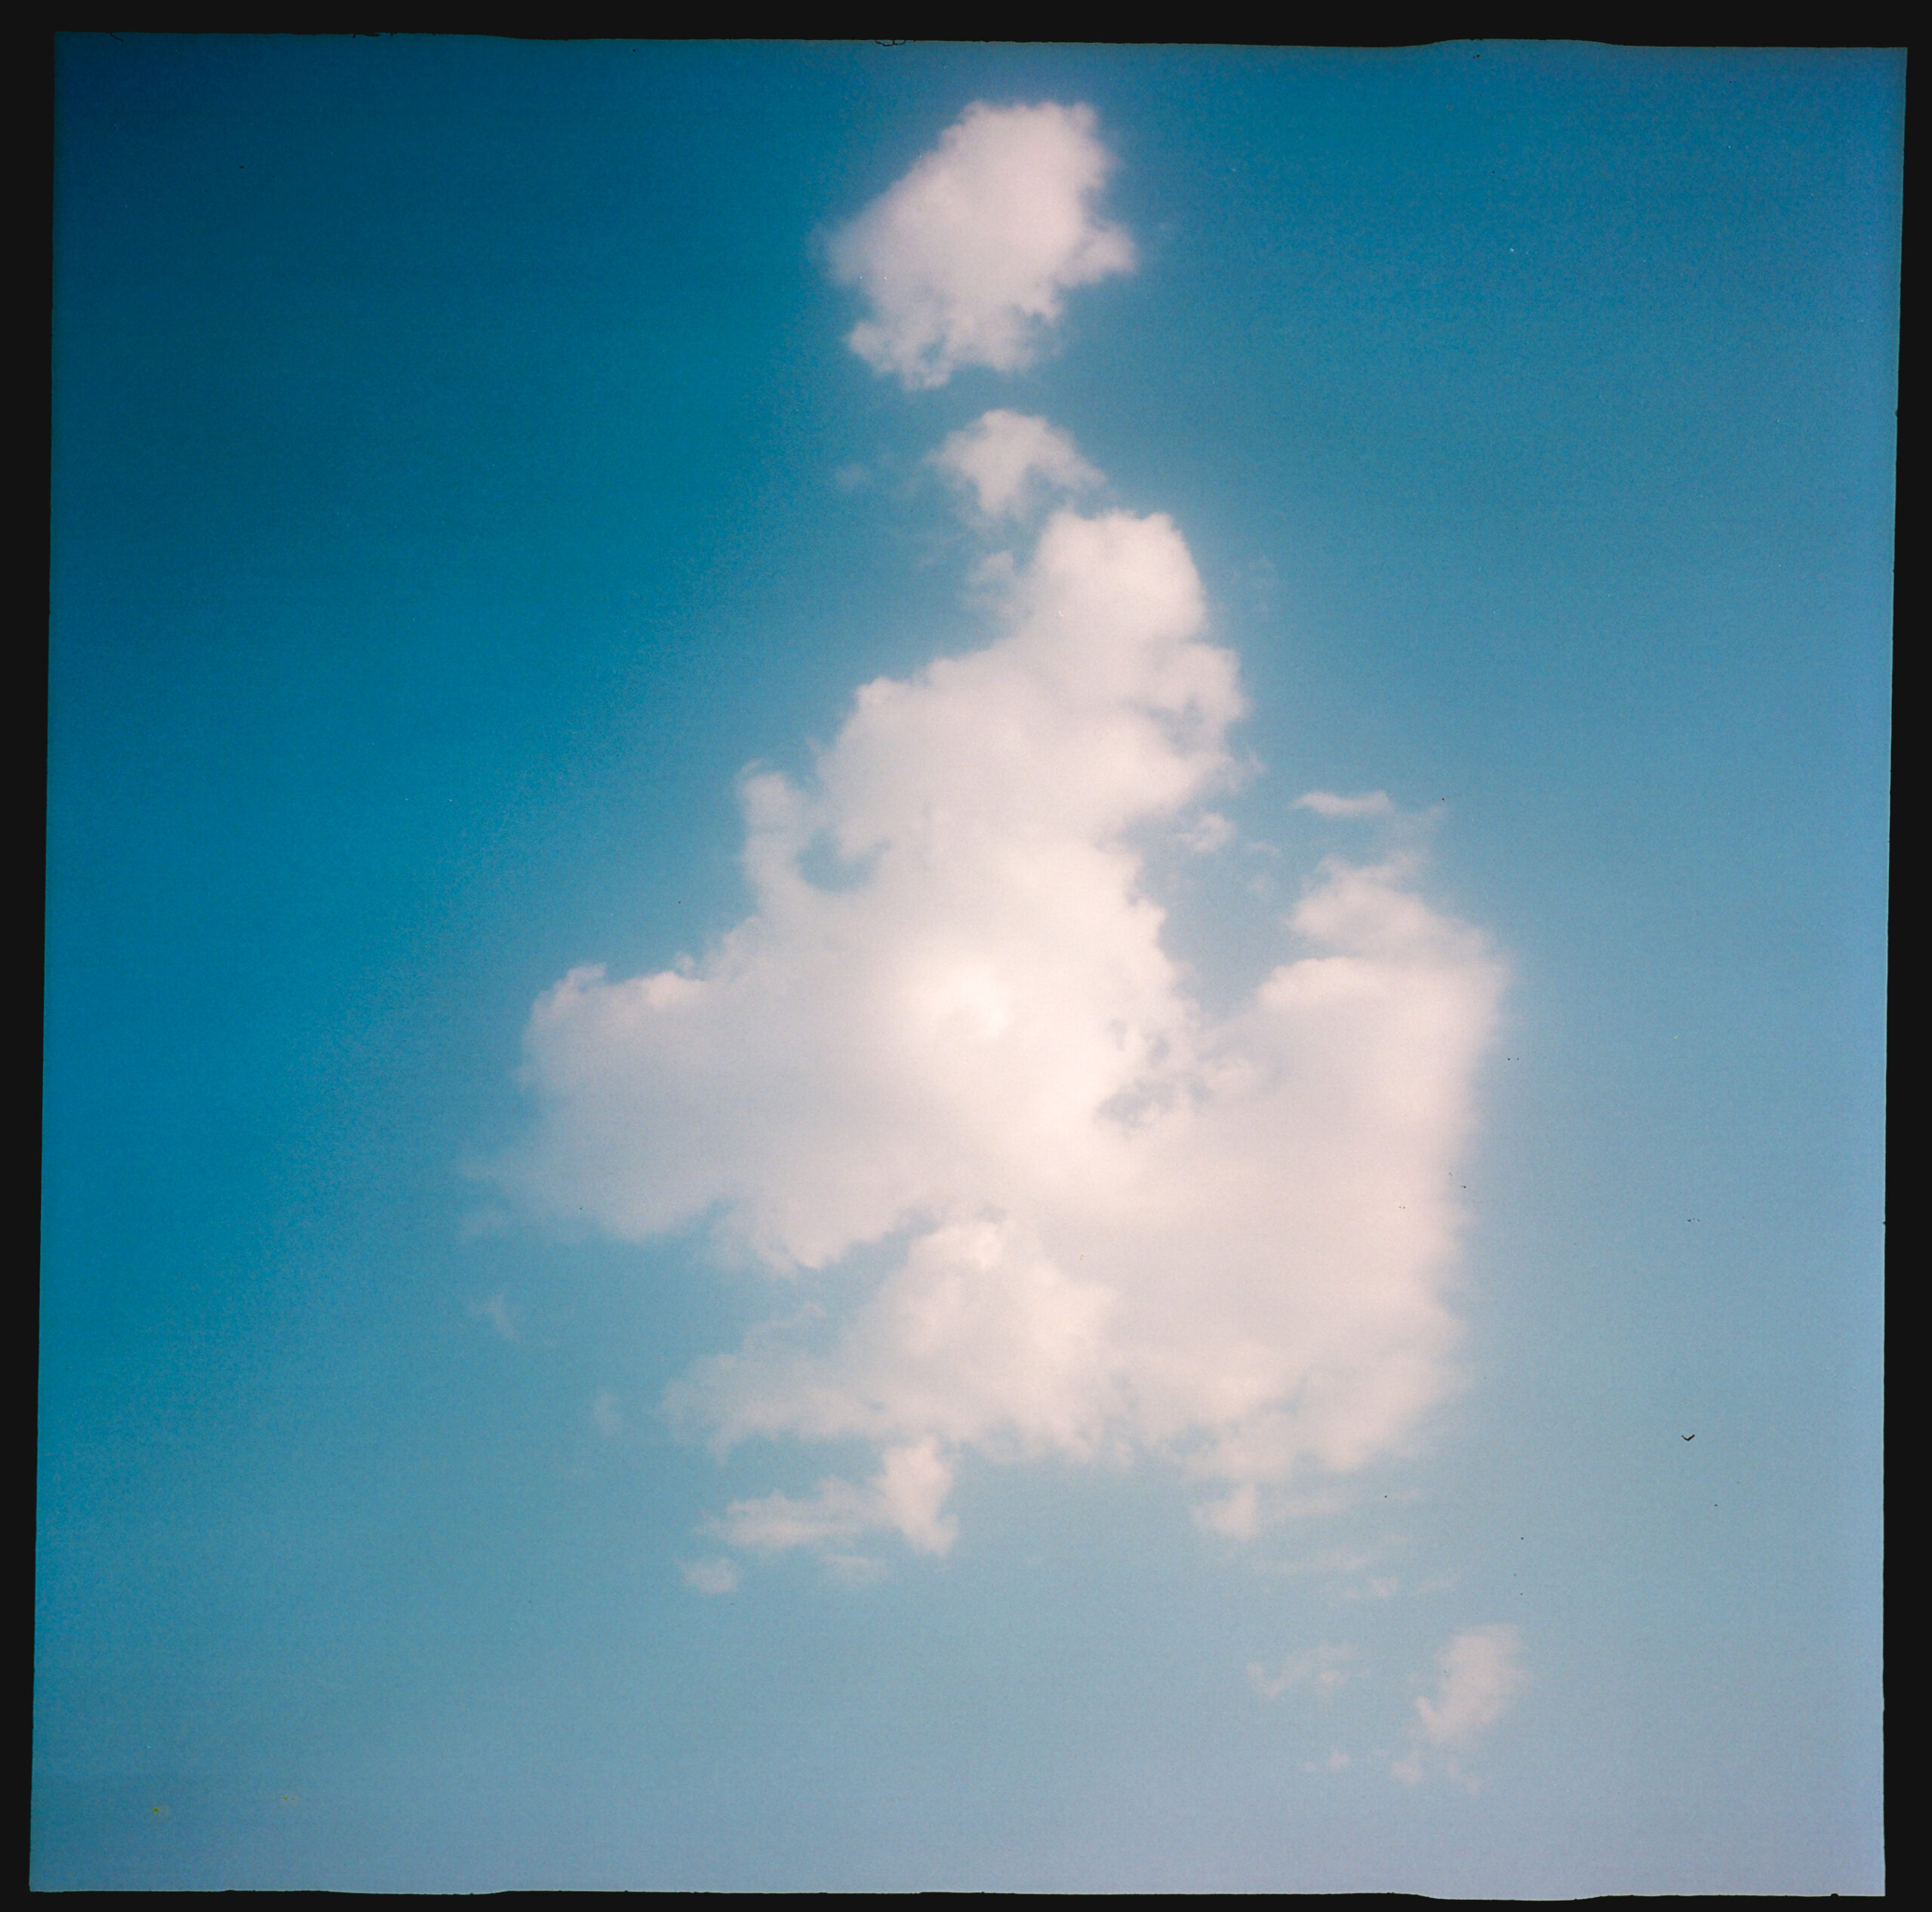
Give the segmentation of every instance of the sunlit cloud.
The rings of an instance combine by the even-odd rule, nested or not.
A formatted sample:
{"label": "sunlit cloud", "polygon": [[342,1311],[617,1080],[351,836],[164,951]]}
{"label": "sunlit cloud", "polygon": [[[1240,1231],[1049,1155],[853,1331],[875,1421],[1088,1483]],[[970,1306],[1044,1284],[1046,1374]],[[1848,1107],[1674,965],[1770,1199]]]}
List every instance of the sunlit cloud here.
{"label": "sunlit cloud", "polygon": [[[699,1363],[666,1397],[673,1420],[724,1452],[752,1437],[869,1440],[882,1456],[875,1479],[733,1503],[715,1532],[746,1551],[844,1550],[871,1532],[942,1554],[956,1531],[944,1507],[960,1459],[1166,1457],[1208,1484],[1203,1523],[1238,1540],[1327,1492],[1321,1482],[1402,1446],[1453,1385],[1456,1324],[1444,1297],[1462,1219],[1447,1169],[1469,1130],[1471,1071],[1488,1040],[1503,973],[1481,936],[1424,900],[1413,854],[1321,863],[1280,926],[1280,961],[1231,1014],[1210,1015],[1166,945],[1145,850],[1151,830],[1219,842],[1229,827],[1202,806],[1235,777],[1227,733],[1246,709],[1233,654],[1210,641],[1203,591],[1184,539],[1166,516],[1059,509],[1002,569],[985,647],[866,686],[804,785],[765,771],[741,785],[753,911],[706,961],[624,981],[577,969],[537,1004],[526,1037],[537,1124],[498,1179],[525,1203],[637,1240],[705,1222],[722,1253],[769,1268],[794,1302],[734,1351]],[[842,1309],[817,1277],[862,1250],[887,1251],[878,1279]],[[823,884],[804,874],[808,851],[839,871]]]}
{"label": "sunlit cloud", "polygon": [[1115,161],[1098,137],[1092,109],[1050,103],[998,108],[981,103],[971,105],[931,151],[830,241],[833,276],[863,294],[871,312],[848,336],[849,346],[881,373],[895,377],[908,391],[941,386],[964,364],[1011,372],[1034,362],[1062,317],[1066,292],[1134,269],[1136,249],[1124,229],[1097,218],[1093,204]]}
{"label": "sunlit cloud", "polygon": [[980,512],[988,518],[1022,516],[1053,493],[1089,490],[1103,483],[1102,475],[1081,456],[1069,435],[1040,418],[995,409],[948,438],[929,462],[970,495]]}

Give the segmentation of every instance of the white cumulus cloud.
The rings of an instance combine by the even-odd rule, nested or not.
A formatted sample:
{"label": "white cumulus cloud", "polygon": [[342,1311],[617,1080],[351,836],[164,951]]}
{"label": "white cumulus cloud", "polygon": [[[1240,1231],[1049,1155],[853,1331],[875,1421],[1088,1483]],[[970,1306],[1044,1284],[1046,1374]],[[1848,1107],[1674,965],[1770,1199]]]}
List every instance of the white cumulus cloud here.
{"label": "white cumulus cloud", "polygon": [[1101,475],[1081,456],[1070,437],[1041,418],[995,409],[948,438],[930,461],[942,473],[971,493],[982,515],[989,518],[1020,516],[1032,509],[1040,499],[1053,492],[1078,493],[1101,484]]}
{"label": "white cumulus cloud", "polygon": [[1097,137],[1091,108],[1051,103],[998,108],[980,102],[971,106],[928,153],[831,241],[833,276],[860,289],[872,311],[848,335],[848,344],[879,372],[896,377],[908,391],[940,387],[963,364],[1011,371],[1032,363],[1061,317],[1067,291],[1133,269],[1136,252],[1126,232],[1097,217],[1093,203],[1115,162]]}
{"label": "white cumulus cloud", "polygon": [[[706,962],[626,979],[576,969],[537,1003],[525,1037],[536,1124],[497,1179],[523,1202],[635,1240],[706,1222],[724,1252],[764,1265],[792,1296],[789,1309],[672,1388],[668,1410],[724,1450],[754,1437],[872,1442],[883,1458],[875,1480],[734,1503],[715,1530],[740,1548],[841,1549],[870,1532],[943,1554],[955,1532],[944,1506],[960,1458],[1168,1456],[1211,1485],[1204,1520],[1237,1537],[1289,1511],[1322,1480],[1401,1446],[1450,1385],[1456,1324],[1444,1298],[1461,1220],[1448,1170],[1466,1134],[1472,1070],[1489,1036],[1502,972],[1481,937],[1424,900],[1411,859],[1324,862],[1282,925],[1276,967],[1231,1014],[1208,1013],[1168,948],[1142,846],[1152,830],[1182,830],[1234,772],[1226,733],[1245,709],[1234,656],[1209,640],[1202,590],[1185,541],[1166,516],[1057,510],[1007,580],[986,647],[866,687],[804,788],[769,773],[744,780],[745,866],[755,907]],[[808,849],[844,866],[823,887],[801,867]],[[854,1250],[876,1274],[854,1293]]]}
{"label": "white cumulus cloud", "polygon": [[[1452,1754],[1464,1751],[1486,1730],[1496,1723],[1528,1683],[1521,1662],[1521,1637],[1516,1627],[1500,1625],[1468,1630],[1455,1636],[1438,1658],[1439,1677],[1435,1695],[1417,1698],[1410,1754],[1392,1768],[1396,1777],[1413,1784],[1423,1776],[1425,1750],[1438,1749]],[[1461,1777],[1453,1761],[1448,1769],[1452,1777]]]}

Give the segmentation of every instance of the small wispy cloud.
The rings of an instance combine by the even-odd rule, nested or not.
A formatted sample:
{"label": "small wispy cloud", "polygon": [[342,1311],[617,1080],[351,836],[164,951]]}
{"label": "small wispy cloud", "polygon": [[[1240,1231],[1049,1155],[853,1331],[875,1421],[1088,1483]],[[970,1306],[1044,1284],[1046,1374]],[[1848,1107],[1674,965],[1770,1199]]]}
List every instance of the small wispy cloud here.
{"label": "small wispy cloud", "polygon": [[1358,1649],[1351,1643],[1323,1644],[1287,1657],[1272,1671],[1262,1662],[1251,1662],[1246,1671],[1254,1690],[1266,1699],[1273,1700],[1292,1690],[1306,1687],[1324,1699],[1332,1698],[1355,1676],[1355,1664],[1360,1658]]}
{"label": "small wispy cloud", "polygon": [[737,1564],[728,1558],[712,1557],[682,1564],[681,1575],[685,1584],[697,1591],[709,1595],[725,1595],[736,1591],[740,1583],[740,1570]]}
{"label": "small wispy cloud", "polygon": [[1212,854],[1232,841],[1235,834],[1235,828],[1227,818],[1217,812],[1206,811],[1180,834],[1183,845],[1195,854]]}
{"label": "small wispy cloud", "polygon": [[1352,1574],[1373,1563],[1378,1556],[1374,1554],[1337,1547],[1312,1556],[1257,1563],[1260,1570],[1287,1578],[1312,1574],[1332,1577]]}
{"label": "small wispy cloud", "polygon": [[1207,1530],[1237,1541],[1252,1540],[1266,1527],[1290,1521],[1324,1518],[1343,1511],[1349,1504],[1346,1493],[1332,1487],[1294,1492],[1273,1485],[1264,1497],[1256,1482],[1244,1482],[1220,1498],[1199,1504],[1194,1511],[1196,1523]]}
{"label": "small wispy cloud", "polygon": [[941,1511],[952,1485],[953,1470],[940,1454],[937,1442],[929,1440],[888,1451],[875,1479],[863,1487],[838,1478],[826,1479],[810,1496],[795,1497],[780,1493],[733,1502],[712,1524],[712,1531],[728,1543],[749,1550],[776,1552],[809,1546],[833,1564],[842,1557],[836,1547],[874,1530],[897,1532],[916,1551],[943,1556],[957,1539],[957,1523]]}
{"label": "small wispy cloud", "polygon": [[1334,1597],[1338,1602],[1364,1601],[1380,1601],[1394,1598],[1402,1590],[1400,1575],[1388,1575],[1370,1577],[1357,1585],[1338,1589]]}
{"label": "small wispy cloud", "polygon": [[[1515,1626],[1500,1625],[1468,1630],[1457,1635],[1438,1656],[1439,1677],[1435,1695],[1417,1697],[1409,1753],[1391,1766],[1394,1776],[1407,1784],[1417,1784],[1424,1777],[1427,1754],[1462,1754],[1498,1721],[1529,1682],[1521,1662],[1521,1635]],[[1475,1789],[1451,1756],[1445,1766],[1448,1775]]]}
{"label": "small wispy cloud", "polygon": [[518,1340],[521,1314],[500,1290],[498,1293],[469,1305],[469,1312],[472,1318],[486,1320],[499,1337],[508,1343]]}
{"label": "small wispy cloud", "polygon": [[888,1570],[884,1562],[872,1556],[823,1551],[819,1558],[827,1575],[838,1584],[852,1588],[872,1585],[885,1577]]}
{"label": "small wispy cloud", "polygon": [[1313,791],[1296,798],[1293,807],[1307,809],[1325,818],[1336,819],[1383,816],[1393,814],[1393,803],[1385,792],[1378,791],[1353,796],[1345,796],[1324,791]]}
{"label": "small wispy cloud", "polygon": [[980,514],[989,519],[1022,516],[1054,494],[1088,490],[1103,483],[1102,475],[1080,455],[1071,437],[1041,418],[995,409],[949,437],[928,461],[952,483],[970,494]]}
{"label": "small wispy cloud", "polygon": [[591,1419],[598,1433],[607,1438],[614,1438],[623,1429],[624,1421],[616,1395],[608,1390],[602,1390],[595,1394],[591,1406]]}
{"label": "small wispy cloud", "polygon": [[1124,229],[1097,217],[1092,203],[1116,162],[1098,137],[1091,107],[1048,103],[1001,108],[974,103],[928,153],[831,241],[830,261],[835,278],[860,289],[872,312],[848,337],[853,351],[911,391],[942,386],[964,364],[1011,372],[1033,362],[1061,318],[1067,291],[1134,269],[1135,247]]}

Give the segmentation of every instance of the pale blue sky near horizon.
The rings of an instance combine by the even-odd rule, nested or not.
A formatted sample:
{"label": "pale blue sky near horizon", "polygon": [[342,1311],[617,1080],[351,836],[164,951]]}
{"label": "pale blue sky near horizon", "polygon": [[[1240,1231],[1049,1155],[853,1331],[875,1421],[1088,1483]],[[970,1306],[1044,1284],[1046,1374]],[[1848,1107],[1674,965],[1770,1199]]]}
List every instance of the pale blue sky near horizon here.
{"label": "pale blue sky near horizon", "polygon": [[[1446,1895],[1883,1890],[1880,1629],[1881,1274],[1891,589],[1903,54],[1471,43],[1382,51],[68,35],[57,47],[53,570],[32,1883],[75,1888],[1401,1889]],[[960,1460],[950,1553],[884,1550],[864,1585],[802,1552],[745,1560],[728,1595],[686,1583],[721,1505],[863,1467],[859,1446],[754,1442],[720,1462],[665,1423],[665,1388],[772,1312],[773,1283],[685,1231],[643,1243],[494,1210],[475,1173],[530,1130],[520,1045],[534,1001],[580,964],[632,977],[706,951],[748,912],[737,781],[755,763],[807,778],[863,684],[986,643],[966,535],[922,461],[992,407],[1050,418],[1132,512],[1171,516],[1247,692],[1227,854],[1162,866],[1171,946],[1229,1001],[1280,960],[1279,914],[1349,830],[1292,804],[1304,791],[1378,791],[1428,824],[1422,893],[1486,933],[1510,978],[1456,1174],[1472,1216],[1453,1280],[1466,1384],[1345,1484],[1350,1505],[1233,1539],[1202,1529],[1175,1466]],[[828,272],[828,242],[978,102],[1090,105],[1137,267],[1077,290],[1038,362],[908,392],[845,347],[861,303]],[[1452,1773],[1393,1774],[1450,1640],[1505,1627],[1520,1643],[1521,1689]],[[1335,1685],[1250,1674],[1344,1646]]]}

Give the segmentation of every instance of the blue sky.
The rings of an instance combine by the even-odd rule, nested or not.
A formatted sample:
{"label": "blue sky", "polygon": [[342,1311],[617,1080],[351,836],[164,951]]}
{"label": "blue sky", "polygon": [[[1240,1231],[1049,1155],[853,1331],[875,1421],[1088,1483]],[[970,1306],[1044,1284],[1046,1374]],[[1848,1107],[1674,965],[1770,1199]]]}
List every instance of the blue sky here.
{"label": "blue sky", "polygon": [[1880,1890],[1880,1217],[1902,56],[1476,44],[1374,53],[72,36],[60,42],[34,1861],[41,1887],[1398,1889],[1445,1894]]}

